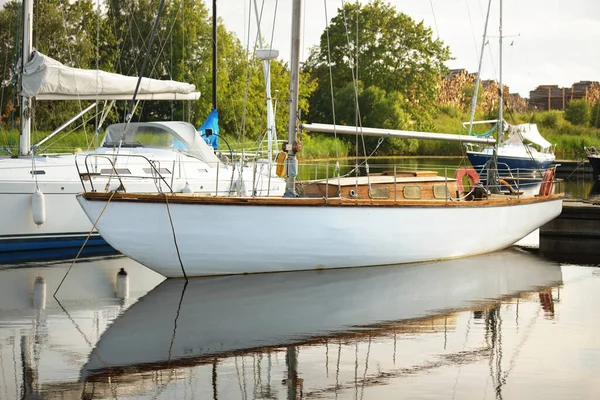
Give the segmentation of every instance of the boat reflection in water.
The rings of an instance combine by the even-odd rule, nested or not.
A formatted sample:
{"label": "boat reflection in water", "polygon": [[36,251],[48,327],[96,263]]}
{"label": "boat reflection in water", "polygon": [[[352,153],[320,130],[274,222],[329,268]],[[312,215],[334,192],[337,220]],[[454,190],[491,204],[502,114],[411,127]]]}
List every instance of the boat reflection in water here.
{"label": "boat reflection in water", "polygon": [[[352,353],[367,359],[378,351],[396,358],[396,335],[438,332],[454,329],[457,312],[472,310],[475,319],[480,318],[492,326],[499,304],[535,294],[546,312],[552,313],[553,304],[551,288],[562,284],[561,266],[517,249],[475,257],[439,262],[383,267],[203,278],[164,281],[117,318],[100,337],[81,373],[89,399],[107,385],[118,392],[120,381],[131,390],[131,384],[148,389],[149,384],[167,391],[170,383],[182,380],[197,390],[196,394],[212,390],[214,397],[229,398],[228,391],[238,390],[253,380],[251,376],[240,377],[240,371],[251,368],[254,375],[254,391],[266,389],[259,384],[280,375],[277,384],[268,385],[278,399],[284,395],[277,392],[286,390],[293,399],[303,393],[343,389],[343,380],[355,382],[355,365],[350,370],[340,369],[339,358],[351,342]],[[324,356],[328,359],[323,370],[306,369],[299,379],[297,373],[302,364]],[[336,384],[330,387],[323,375],[337,356]],[[405,348],[401,358],[405,362],[419,355]],[[470,356],[490,355],[488,347],[475,349]],[[357,350],[361,343],[368,346],[366,356]],[[363,384],[372,379],[364,366]],[[447,360],[465,355],[447,355]],[[231,383],[236,376],[244,382]],[[539,304],[534,310],[540,312]]]}

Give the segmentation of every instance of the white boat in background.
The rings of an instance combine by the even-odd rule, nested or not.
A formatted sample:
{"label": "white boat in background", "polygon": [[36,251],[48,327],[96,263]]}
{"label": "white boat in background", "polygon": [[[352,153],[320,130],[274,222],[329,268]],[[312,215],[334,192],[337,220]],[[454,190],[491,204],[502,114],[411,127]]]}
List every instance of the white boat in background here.
{"label": "white boat in background", "polygon": [[[508,128],[508,138],[499,145],[497,150],[498,164],[498,168],[502,176],[512,173],[516,174],[520,171],[524,177],[526,173],[532,176],[534,171],[542,171],[548,169],[555,160],[554,150],[555,146],[542,137],[538,129],[536,124],[525,124],[513,125],[507,124]],[[489,146],[479,146],[467,145],[467,155],[472,165],[479,171],[493,158],[494,148]],[[539,146],[539,149],[530,144],[525,142],[529,142]]]}
{"label": "white boat in background", "polygon": [[[100,193],[88,192],[78,195],[78,201],[91,221],[98,221],[97,228],[107,242],[124,254],[167,277],[180,277],[355,267],[427,261],[469,256],[491,252],[508,247],[560,214],[562,207],[562,195],[553,195],[548,189],[536,197],[523,198],[517,195],[490,194],[475,186],[465,193],[461,181],[415,170],[412,174],[399,174],[395,171],[387,171],[381,174],[298,183],[305,197],[299,199],[296,186],[297,165],[296,154],[302,146],[297,142],[299,58],[302,1],[295,0],[293,10],[290,97],[286,171],[288,175],[284,198],[232,197],[202,197],[185,194],[158,194]],[[465,136],[321,125],[302,125],[301,129],[315,131],[331,130],[344,133],[441,139],[489,143],[490,139]],[[203,236],[203,245],[198,247],[198,232],[208,225],[211,233]],[[544,185],[550,190],[553,183],[550,176]]]}
{"label": "white boat in background", "polygon": [[[39,143],[30,145],[30,112],[22,112],[22,127],[19,156],[0,158],[0,208],[11,218],[6,218],[0,229],[0,262],[38,259],[75,257],[92,229],[92,225],[75,201],[75,195],[81,191],[81,177],[85,178],[90,190],[114,190],[120,186],[119,176],[135,177],[127,188],[128,192],[193,192],[197,194],[258,196],[281,195],[285,187],[285,181],[276,176],[270,162],[256,162],[250,166],[231,160],[223,161],[216,157],[212,148],[206,144],[192,124],[184,122],[142,122],[110,125],[105,130],[105,138],[98,149],[74,154],[36,154],[39,146],[95,106],[96,102],[103,100],[110,103],[104,111],[98,126],[103,126],[105,117],[116,100],[132,100],[138,84],[138,77],[125,76],[98,70],[86,70],[69,67],[32,49],[32,15],[33,1],[24,1],[25,38],[23,52],[22,94],[23,100],[22,110],[29,110],[31,99],[44,100],[94,100],[91,105]],[[180,82],[141,78],[135,100],[197,100],[200,95],[194,85]],[[97,233],[93,233],[82,254],[98,254],[115,252]]]}
{"label": "white boat in background", "polygon": [[82,370],[81,375],[83,381],[101,381],[136,372],[188,367],[255,352],[260,353],[272,348],[323,342],[329,338],[372,337],[385,336],[415,319],[444,316],[463,310],[484,309],[498,300],[522,296],[524,292],[536,291],[562,284],[561,265],[515,249],[510,250],[459,260],[387,267],[204,278],[191,279],[188,283],[182,280],[166,280],[128,309],[103,333]]}
{"label": "white boat in background", "polygon": [[[105,137],[101,147],[93,151],[64,155],[39,155],[0,159],[0,206],[11,214],[0,229],[0,259],[5,261],[30,260],[34,257],[27,251],[35,251],[39,255],[45,255],[45,250],[57,256],[74,256],[92,229],[92,225],[76,202],[76,194],[81,191],[81,177],[85,178],[90,190],[116,190],[120,185],[120,176],[129,178],[128,191],[133,192],[193,192],[198,194],[243,195],[263,196],[283,193],[285,182],[280,178],[274,178],[269,172],[267,163],[255,164],[255,168],[241,169],[238,165],[226,163],[217,158],[192,125],[184,122],[148,122],[127,124],[124,139],[120,142],[126,124],[115,124],[107,127]],[[97,251],[112,251],[98,235],[94,234],[87,250]],[[44,201],[38,210],[32,200],[37,190],[43,194]],[[164,179],[158,179],[159,173]]]}

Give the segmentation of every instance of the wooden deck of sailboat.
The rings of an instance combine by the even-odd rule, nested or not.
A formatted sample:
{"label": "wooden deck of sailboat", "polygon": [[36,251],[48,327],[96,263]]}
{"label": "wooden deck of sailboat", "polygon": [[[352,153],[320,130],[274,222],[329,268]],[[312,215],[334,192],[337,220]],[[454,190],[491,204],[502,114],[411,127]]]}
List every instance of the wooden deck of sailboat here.
{"label": "wooden deck of sailboat", "polygon": [[542,197],[522,197],[490,194],[488,198],[475,201],[457,201],[434,199],[411,200],[403,199],[357,199],[334,197],[327,198],[323,197],[303,198],[257,197],[214,197],[203,194],[189,193],[131,193],[119,192],[115,193],[93,192],[87,192],[79,195],[89,201],[101,201],[139,203],[198,204],[226,205],[283,206],[354,206],[389,206],[438,207],[442,206],[459,207],[504,206],[508,204],[526,204],[557,200],[565,196],[561,193]]}

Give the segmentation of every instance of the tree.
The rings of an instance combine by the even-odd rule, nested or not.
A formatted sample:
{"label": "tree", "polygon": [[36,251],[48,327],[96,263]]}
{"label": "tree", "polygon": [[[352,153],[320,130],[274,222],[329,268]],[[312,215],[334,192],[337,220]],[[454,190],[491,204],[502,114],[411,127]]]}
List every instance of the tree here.
{"label": "tree", "polygon": [[[75,2],[60,0],[34,0],[33,9],[33,48],[69,66],[84,68],[95,67],[98,59],[100,68],[107,67],[112,63],[112,54],[116,54],[108,44],[114,41],[106,33],[105,19],[96,11],[93,0],[82,0]],[[4,69],[0,88],[1,92],[0,119],[5,121],[4,125],[8,127],[8,119],[12,119],[10,109],[15,111],[15,126],[18,127],[18,109],[20,101],[14,87],[15,65],[13,59],[21,59],[21,44],[23,32],[21,2],[9,1],[0,12],[0,60],[4,61]],[[35,113],[34,126],[35,130],[50,130],[64,122],[65,113],[76,114],[82,105],[72,102],[33,102],[33,108]],[[99,36],[105,39],[104,45],[100,44],[98,58],[96,54],[96,41],[97,31]]]}
{"label": "tree", "polygon": [[[418,23],[381,0],[374,0],[364,5],[354,3],[346,5],[340,9],[329,25],[330,61],[328,55],[327,30],[321,35],[320,46],[312,50],[305,69],[311,72],[311,79],[318,81],[318,87],[310,99],[310,120],[317,122],[332,121],[332,111],[329,78],[329,63],[331,67],[334,93],[355,79],[359,79],[365,87],[385,89],[386,94],[397,93],[406,100],[401,106],[415,123],[416,128],[423,129],[431,126],[431,116],[434,111],[438,85],[442,74],[446,69],[444,62],[450,59],[449,49],[439,39],[433,40],[431,29],[425,27],[423,22]],[[367,108],[375,106],[368,104],[361,105],[361,114],[366,115],[371,114]],[[336,113],[342,112],[336,104]]]}
{"label": "tree", "polygon": [[591,126],[596,128],[600,128],[600,100],[599,100],[591,107],[590,112],[590,124]]}
{"label": "tree", "polygon": [[[94,0],[67,1],[63,0],[34,0],[34,48],[67,65],[80,68],[96,68],[136,77],[141,69],[158,9],[159,0],[108,0],[100,13],[94,6]],[[144,76],[157,79],[182,81],[194,84],[202,96],[194,103],[177,101],[144,101],[137,110],[133,120],[153,121],[158,120],[188,120],[199,127],[212,108],[212,21],[204,1],[190,0],[171,0],[166,2],[156,32]],[[264,80],[261,63],[243,47],[238,38],[219,21],[217,29],[218,43],[218,82],[217,93],[221,132],[253,139],[259,138],[266,125]],[[15,47],[20,41],[15,39],[16,25],[21,19],[19,2],[11,0],[0,11],[0,61],[6,66],[0,82],[1,97],[0,123],[6,123],[12,105]],[[81,109],[78,102],[52,102],[35,103],[34,129],[47,131],[55,128]],[[271,82],[273,96],[280,102],[276,118],[277,129],[283,134],[287,126],[289,82],[289,72],[286,64],[275,59],[271,64]],[[300,107],[305,115],[308,110],[308,97],[317,83],[308,81],[308,75],[304,72],[301,76]],[[129,106],[129,102],[121,101],[106,123],[119,121]]]}
{"label": "tree", "polygon": [[569,102],[566,108],[565,113],[565,119],[571,123],[575,125],[587,125],[590,120],[590,107],[585,99],[581,99],[575,100]]}
{"label": "tree", "polygon": [[0,12],[0,63],[2,70],[0,78],[0,127],[9,128],[14,121],[12,120],[14,113],[14,105],[18,102],[14,88],[15,82],[14,68],[17,57],[15,46],[18,42],[15,38],[16,32],[21,29],[20,24],[20,4],[15,1],[8,1]]}

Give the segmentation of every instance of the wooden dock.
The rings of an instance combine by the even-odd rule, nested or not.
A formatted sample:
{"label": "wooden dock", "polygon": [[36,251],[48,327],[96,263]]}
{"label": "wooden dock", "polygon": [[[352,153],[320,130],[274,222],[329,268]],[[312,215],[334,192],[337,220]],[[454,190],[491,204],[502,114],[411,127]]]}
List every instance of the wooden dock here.
{"label": "wooden dock", "polygon": [[565,200],[563,204],[563,211],[557,218],[540,228],[539,251],[541,255],[557,261],[596,265],[600,265],[600,202],[575,201]]}
{"label": "wooden dock", "polygon": [[557,170],[556,168],[557,177],[561,178],[566,179],[570,178],[574,176],[587,176],[592,177],[594,174],[593,168],[587,159],[583,160],[556,160],[552,165],[558,165]]}

